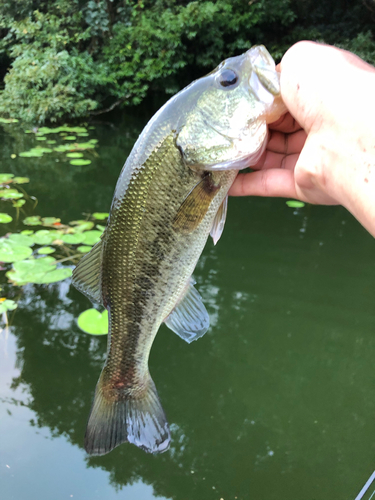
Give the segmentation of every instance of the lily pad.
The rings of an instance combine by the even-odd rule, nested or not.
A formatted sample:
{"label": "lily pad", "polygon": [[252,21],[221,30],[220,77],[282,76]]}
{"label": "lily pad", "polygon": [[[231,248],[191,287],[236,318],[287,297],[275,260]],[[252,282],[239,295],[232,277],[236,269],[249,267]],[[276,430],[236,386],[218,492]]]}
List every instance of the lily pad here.
{"label": "lily pad", "polygon": [[35,281],[36,283],[41,284],[48,284],[56,282],[61,281],[68,278],[72,275],[72,271],[70,268],[66,267],[62,267],[62,268],[57,269],[47,273],[41,278],[37,281]]}
{"label": "lily pad", "polygon": [[77,152],[70,152],[72,153],[67,153],[66,156],[70,158],[79,158],[83,157],[83,153]]}
{"label": "lily pad", "polygon": [[40,225],[42,224],[40,218],[40,216],[31,216],[24,219],[23,222],[25,225],[29,225],[33,226]]}
{"label": "lily pad", "polygon": [[66,145],[60,145],[54,148],[54,151],[59,152],[64,152],[72,149],[72,145],[68,144],[64,144]]}
{"label": "lily pad", "polygon": [[55,144],[56,142],[56,140],[47,140],[47,144]]}
{"label": "lily pad", "polygon": [[26,177],[14,177],[13,182],[14,183],[18,184],[22,184],[29,183],[30,181],[30,179]]}
{"label": "lily pad", "polygon": [[87,333],[94,335],[104,335],[108,333],[108,311],[106,310],[102,313],[93,308],[91,308],[81,313],[78,318],[78,325],[81,330]]}
{"label": "lily pad", "polygon": [[95,143],[88,141],[90,142],[81,143],[77,143],[74,145],[74,149],[82,150],[95,148]]}
{"label": "lily pad", "polygon": [[0,223],[8,223],[12,221],[14,219],[11,216],[5,213],[0,213]]}
{"label": "lily pad", "polygon": [[83,159],[74,159],[69,162],[69,163],[76,166],[79,166],[91,164],[91,160]]}
{"label": "lily pad", "polygon": [[57,250],[56,249],[52,247],[48,246],[44,247],[42,247],[37,250],[37,253],[43,255],[45,255],[53,253]]}
{"label": "lily pad", "polygon": [[30,235],[21,234],[17,233],[14,233],[10,235],[9,234],[8,241],[13,243],[17,245],[27,246],[32,247],[35,243],[33,239]]}
{"label": "lily pad", "polygon": [[36,140],[41,141],[46,141],[47,140],[46,137],[42,136],[38,136],[40,137],[36,137]]}
{"label": "lily pad", "polygon": [[19,154],[20,157],[42,157],[43,155],[43,151],[39,150],[36,149],[36,148],[29,151],[21,152]]}
{"label": "lily pad", "polygon": [[18,208],[22,207],[26,202],[26,200],[22,199],[20,199],[16,201],[11,202],[13,203],[13,207]]}
{"label": "lily pad", "polygon": [[0,262],[4,262],[9,263],[14,262],[21,261],[29,257],[32,253],[32,249],[28,246],[18,245],[9,241],[5,238],[0,238]]}
{"label": "lily pad", "polygon": [[6,274],[7,277],[16,284],[20,286],[29,283],[45,284],[60,281],[72,275],[72,270],[69,268],[62,268],[56,269],[56,260],[52,257],[47,256],[36,259],[30,259],[17,262],[13,265],[13,269]]}
{"label": "lily pad", "polygon": [[84,239],[82,242],[86,245],[94,245],[101,240],[100,239],[102,233],[100,231],[94,230],[90,230],[92,231],[87,231],[83,233]]}
{"label": "lily pad", "polygon": [[294,200],[288,200],[290,201],[286,201],[287,206],[293,208],[301,208],[305,206],[305,203],[300,201]]}
{"label": "lily pad", "polygon": [[38,244],[41,245],[48,245],[52,243],[55,239],[56,237],[55,233],[49,230],[40,230],[35,232],[32,236],[33,241]]}
{"label": "lily pad", "polygon": [[7,199],[15,199],[22,198],[23,196],[23,194],[14,189],[2,189],[4,190],[0,190],[0,198]]}
{"label": "lily pad", "polygon": [[78,247],[77,246],[77,250],[82,253],[89,253],[87,252],[91,251],[92,247],[90,247],[92,246],[82,245]]}
{"label": "lily pad", "polygon": [[97,224],[96,227],[101,233],[104,232],[104,231],[106,228],[107,227]]}
{"label": "lily pad", "polygon": [[60,218],[50,217],[45,217],[41,219],[44,226],[51,226],[54,224],[62,222]]}
{"label": "lily pad", "polygon": [[84,234],[78,233],[74,233],[76,234],[64,234],[61,236],[61,240],[66,243],[69,244],[79,244],[84,242],[85,238]]}
{"label": "lily pad", "polygon": [[2,173],[4,174],[0,174],[0,184],[6,183],[11,180],[14,176],[13,174],[7,173]]}
{"label": "lily pad", "polygon": [[84,231],[86,231],[91,229],[94,227],[94,223],[91,221],[84,221],[80,224],[76,225],[76,227],[74,227],[74,232],[77,233],[81,233]]}
{"label": "lily pad", "polygon": [[5,299],[5,300],[0,299],[1,300],[0,305],[0,314],[2,314],[7,311],[11,311],[17,308],[17,303],[14,301],[9,299]]}
{"label": "lily pad", "polygon": [[96,212],[92,214],[93,217],[98,220],[104,220],[108,218],[109,214],[110,213],[100,213]]}
{"label": "lily pad", "polygon": [[66,140],[70,140],[68,141],[72,140],[76,140],[76,136],[72,136],[66,135],[68,136],[64,136],[63,139]]}

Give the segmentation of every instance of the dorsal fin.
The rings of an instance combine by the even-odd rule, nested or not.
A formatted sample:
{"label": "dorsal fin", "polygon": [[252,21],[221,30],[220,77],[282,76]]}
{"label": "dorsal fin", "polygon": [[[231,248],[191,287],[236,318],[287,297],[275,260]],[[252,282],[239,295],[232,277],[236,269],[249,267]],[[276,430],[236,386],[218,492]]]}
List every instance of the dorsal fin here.
{"label": "dorsal fin", "polygon": [[164,321],[167,326],[184,340],[189,343],[203,336],[209,328],[209,317],[200,295],[194,287],[194,282],[191,278],[185,290],[185,291],[173,310]]}
{"label": "dorsal fin", "polygon": [[83,257],[73,271],[72,283],[76,288],[93,302],[103,305],[101,289],[101,265],[102,241],[100,241],[94,245],[90,252]]}

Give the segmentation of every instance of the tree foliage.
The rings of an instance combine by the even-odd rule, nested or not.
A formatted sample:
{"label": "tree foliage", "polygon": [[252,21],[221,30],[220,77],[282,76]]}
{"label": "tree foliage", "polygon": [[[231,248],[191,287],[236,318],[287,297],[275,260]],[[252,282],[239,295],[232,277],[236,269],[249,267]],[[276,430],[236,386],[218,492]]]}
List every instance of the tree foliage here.
{"label": "tree foliage", "polygon": [[118,105],[139,104],[152,88],[172,94],[193,79],[212,69],[222,59],[242,52],[254,44],[264,43],[278,59],[294,41],[305,38],[326,41],[352,50],[369,61],[375,64],[374,22],[371,18],[375,11],[375,0],[367,0],[363,3],[353,0],[217,0],[207,1],[167,0],[41,0],[0,0],[0,58],[9,65],[0,97],[0,112],[32,122],[56,121],[74,117],[83,117]]}

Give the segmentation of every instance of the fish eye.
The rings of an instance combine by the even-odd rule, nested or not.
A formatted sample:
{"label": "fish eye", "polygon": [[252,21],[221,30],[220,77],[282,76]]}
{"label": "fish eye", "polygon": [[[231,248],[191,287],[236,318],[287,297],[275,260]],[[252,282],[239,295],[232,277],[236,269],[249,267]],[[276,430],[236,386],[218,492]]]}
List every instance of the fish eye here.
{"label": "fish eye", "polygon": [[237,75],[233,70],[229,69],[225,69],[223,70],[222,70],[219,76],[219,82],[221,86],[226,87],[230,87],[236,84],[238,80],[238,76]]}

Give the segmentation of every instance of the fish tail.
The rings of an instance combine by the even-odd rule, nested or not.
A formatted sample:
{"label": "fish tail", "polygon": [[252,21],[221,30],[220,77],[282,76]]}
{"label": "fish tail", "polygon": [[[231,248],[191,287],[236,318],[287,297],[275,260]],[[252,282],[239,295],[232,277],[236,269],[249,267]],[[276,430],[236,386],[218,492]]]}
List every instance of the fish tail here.
{"label": "fish tail", "polygon": [[89,455],[104,455],[122,443],[129,442],[134,444],[149,453],[160,453],[165,451],[169,448],[170,440],[170,434],[169,427],[154,384],[150,376],[145,390],[141,394],[131,396],[127,390],[117,390],[115,398],[106,396],[103,390],[103,371],[97,385],[94,400],[88,422],[85,437],[85,449]]}

